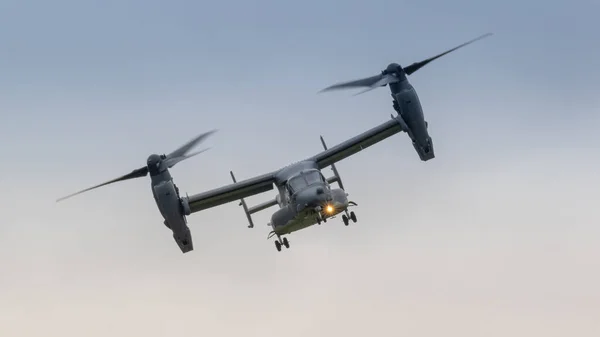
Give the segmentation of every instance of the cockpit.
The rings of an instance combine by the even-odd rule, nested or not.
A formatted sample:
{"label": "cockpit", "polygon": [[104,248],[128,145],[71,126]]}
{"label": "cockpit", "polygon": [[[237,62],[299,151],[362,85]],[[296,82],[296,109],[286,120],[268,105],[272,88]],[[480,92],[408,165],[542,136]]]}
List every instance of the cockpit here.
{"label": "cockpit", "polygon": [[315,169],[311,169],[313,170],[308,170],[304,171],[297,175],[289,179],[287,183],[287,187],[290,194],[291,195],[311,185],[318,184],[324,184],[325,180],[320,171]]}

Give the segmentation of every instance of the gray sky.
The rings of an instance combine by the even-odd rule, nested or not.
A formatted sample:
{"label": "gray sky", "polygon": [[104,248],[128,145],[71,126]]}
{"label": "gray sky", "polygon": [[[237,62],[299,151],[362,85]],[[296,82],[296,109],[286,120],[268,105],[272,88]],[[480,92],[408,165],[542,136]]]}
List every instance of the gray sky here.
{"label": "gray sky", "polygon": [[[0,228],[0,331],[3,337],[38,336],[280,336],[458,336],[463,337],[596,336],[600,335],[600,191],[600,137],[600,83],[600,4],[596,1],[296,1],[224,1],[216,2],[136,0],[102,1],[48,1],[0,0],[0,149],[4,158],[0,179],[3,224]],[[189,216],[196,251],[182,255],[156,210],[146,178],[106,187],[56,205],[55,198],[118,176],[144,164],[148,154],[168,152],[198,133],[217,128],[221,130],[206,143],[213,149],[171,170],[181,191],[193,194],[228,183],[230,168],[241,180],[320,152],[320,133],[331,146],[386,120],[393,111],[387,88],[352,98],[351,92],[316,95],[317,91],[336,82],[376,74],[391,61],[408,65],[491,30],[495,35],[432,63],[410,78],[420,94],[438,157],[423,164],[405,134],[397,135],[337,165],[352,200],[357,201],[359,223],[345,228],[340,220],[290,235],[291,249],[278,253],[267,239],[270,210],[254,215],[256,227],[251,231],[237,202]],[[270,199],[270,194],[248,199],[252,204]]]}

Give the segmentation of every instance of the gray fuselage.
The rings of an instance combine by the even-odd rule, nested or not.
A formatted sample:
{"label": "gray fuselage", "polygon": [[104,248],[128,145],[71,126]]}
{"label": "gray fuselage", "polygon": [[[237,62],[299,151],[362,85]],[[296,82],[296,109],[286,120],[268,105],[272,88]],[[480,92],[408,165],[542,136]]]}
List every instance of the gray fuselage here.
{"label": "gray fuselage", "polygon": [[311,226],[346,210],[348,206],[348,199],[343,189],[332,189],[314,162],[304,161],[289,166],[281,170],[277,175],[279,182],[276,184],[280,193],[276,198],[280,208],[272,216],[269,225],[273,228],[273,232],[279,235],[287,234]]}

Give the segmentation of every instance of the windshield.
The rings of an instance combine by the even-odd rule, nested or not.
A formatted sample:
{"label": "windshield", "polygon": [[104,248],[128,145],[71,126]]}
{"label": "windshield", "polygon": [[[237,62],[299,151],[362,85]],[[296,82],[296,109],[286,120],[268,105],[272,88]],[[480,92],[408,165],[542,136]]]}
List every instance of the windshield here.
{"label": "windshield", "polygon": [[313,171],[309,171],[289,179],[288,183],[288,187],[291,193],[294,193],[310,185],[323,182],[323,179],[319,171],[315,170]]}
{"label": "windshield", "polygon": [[307,186],[307,184],[304,178],[304,176],[300,175],[290,179],[288,182],[288,189],[289,187],[291,193],[293,193]]}
{"label": "windshield", "polygon": [[322,182],[322,178],[319,172],[315,170],[316,171],[310,171],[305,173],[305,177],[308,184],[311,185],[315,183],[317,183]]}

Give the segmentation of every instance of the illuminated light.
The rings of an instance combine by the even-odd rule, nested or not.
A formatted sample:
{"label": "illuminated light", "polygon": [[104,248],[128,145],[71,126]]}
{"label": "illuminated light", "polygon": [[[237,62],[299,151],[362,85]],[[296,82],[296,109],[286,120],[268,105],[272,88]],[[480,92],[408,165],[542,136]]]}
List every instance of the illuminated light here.
{"label": "illuminated light", "polygon": [[333,206],[329,205],[327,205],[326,210],[327,213],[333,213],[334,209]]}

